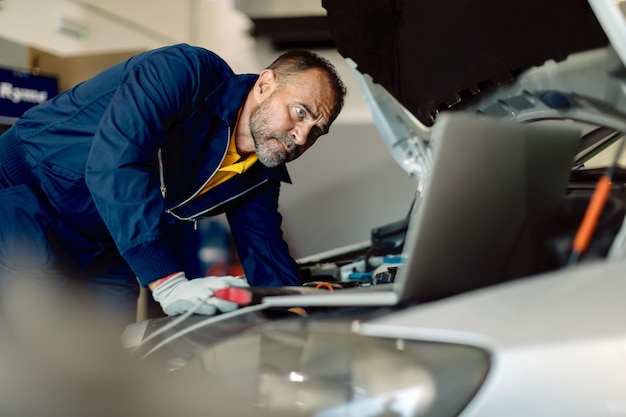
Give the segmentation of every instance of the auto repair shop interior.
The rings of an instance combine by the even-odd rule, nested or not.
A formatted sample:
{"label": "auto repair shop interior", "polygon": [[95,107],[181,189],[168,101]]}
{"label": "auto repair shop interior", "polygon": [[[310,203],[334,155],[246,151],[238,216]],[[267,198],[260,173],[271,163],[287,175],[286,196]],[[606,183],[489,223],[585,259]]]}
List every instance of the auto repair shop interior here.
{"label": "auto repair shop interior", "polygon": [[[0,333],[11,333],[0,344],[0,414],[8,416],[160,415],[443,416],[626,416],[626,245],[623,135],[626,130],[626,2],[609,0],[552,0],[456,2],[331,0],[0,0],[0,134],[9,129],[27,109],[140,52],[181,42],[216,51],[238,73],[258,73],[283,51],[309,48],[333,63],[348,89],[345,106],[329,132],[304,157],[288,165],[292,183],[281,187],[280,206],[284,236],[301,271],[302,289],[283,294],[258,291],[254,303],[224,314],[163,316],[145,288],[137,301],[137,321],[120,329],[115,322],[94,324],[81,313],[80,306],[38,293],[17,294],[26,298],[15,319],[0,320]],[[198,269],[217,275],[239,271],[225,216],[200,220],[192,240],[183,242]]]}

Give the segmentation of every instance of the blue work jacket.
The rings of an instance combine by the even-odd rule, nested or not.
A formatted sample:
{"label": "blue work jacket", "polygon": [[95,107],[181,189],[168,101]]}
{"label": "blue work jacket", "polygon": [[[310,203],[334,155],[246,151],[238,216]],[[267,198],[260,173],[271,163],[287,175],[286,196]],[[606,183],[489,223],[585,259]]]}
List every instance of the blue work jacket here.
{"label": "blue work jacket", "polygon": [[25,113],[12,129],[25,151],[27,162],[59,220],[53,232],[64,251],[74,258],[80,267],[87,267],[98,255],[114,246],[144,285],[181,269],[168,242],[163,238],[163,224],[172,221],[194,221],[201,217],[226,213],[242,265],[251,284],[261,286],[300,285],[298,271],[281,231],[282,218],[278,210],[280,181],[290,182],[286,167],[270,169],[257,162],[249,170],[197,197],[198,192],[219,167],[225,155],[240,108],[258,75],[236,75],[221,58],[206,49],[180,44],[143,52],[105,71]]}

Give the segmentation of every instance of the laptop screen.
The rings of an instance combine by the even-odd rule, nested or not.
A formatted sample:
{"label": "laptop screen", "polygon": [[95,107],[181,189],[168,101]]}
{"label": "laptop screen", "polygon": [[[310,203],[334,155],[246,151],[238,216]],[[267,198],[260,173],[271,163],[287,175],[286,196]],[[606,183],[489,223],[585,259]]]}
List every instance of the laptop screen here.
{"label": "laptop screen", "polygon": [[431,301],[537,272],[540,267],[542,244],[546,227],[558,214],[559,206],[565,196],[565,190],[580,137],[579,130],[570,127],[540,124],[523,124],[499,121],[465,113],[445,113],[440,115],[432,131],[431,142],[434,148],[434,163],[430,181],[425,188],[421,205],[412,216],[403,249],[408,261],[398,273],[396,291],[402,301]]}

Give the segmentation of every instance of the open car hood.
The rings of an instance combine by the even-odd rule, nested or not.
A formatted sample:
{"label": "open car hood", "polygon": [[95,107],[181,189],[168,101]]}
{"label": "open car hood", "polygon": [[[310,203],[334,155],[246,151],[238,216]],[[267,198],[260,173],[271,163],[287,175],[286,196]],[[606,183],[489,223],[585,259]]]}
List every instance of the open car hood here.
{"label": "open car hood", "polygon": [[385,88],[423,124],[431,126],[440,110],[464,105],[477,95],[500,85],[512,82],[520,73],[533,66],[541,65],[548,60],[562,60],[572,53],[604,46],[609,42],[587,0],[520,0],[503,2],[494,0],[443,2],[421,1],[375,1],[345,0],[341,1],[323,0],[322,5],[327,11],[330,32],[340,54],[355,61],[359,71],[372,77],[373,81]]}
{"label": "open car hood", "polygon": [[589,160],[619,139],[615,132],[623,132],[626,112],[625,78],[626,46],[626,21],[619,4],[608,0],[540,0],[505,2],[493,1],[443,3],[419,1],[380,1],[360,2],[356,0],[335,1],[323,0],[322,5],[327,10],[329,29],[339,52],[350,64],[384,142],[396,162],[410,175],[418,179],[418,189],[428,182],[431,163],[430,132],[440,113],[446,111],[468,111],[517,122],[529,122],[551,120],[572,120],[582,125],[584,134],[574,168],[593,167]]}

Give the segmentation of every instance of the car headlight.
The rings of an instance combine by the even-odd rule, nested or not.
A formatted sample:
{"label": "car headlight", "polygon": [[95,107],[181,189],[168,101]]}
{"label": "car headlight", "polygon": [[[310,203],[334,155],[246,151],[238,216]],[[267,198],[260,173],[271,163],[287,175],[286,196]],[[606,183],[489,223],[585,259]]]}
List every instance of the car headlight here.
{"label": "car headlight", "polygon": [[303,326],[295,325],[273,326],[241,335],[204,349],[197,357],[201,357],[202,367],[211,378],[236,390],[243,401],[254,401],[259,415],[317,416],[321,417],[344,416],[457,416],[466,405],[482,384],[489,370],[490,360],[488,352],[475,347],[458,344],[367,336],[351,333],[344,326],[327,324],[322,326]]}

